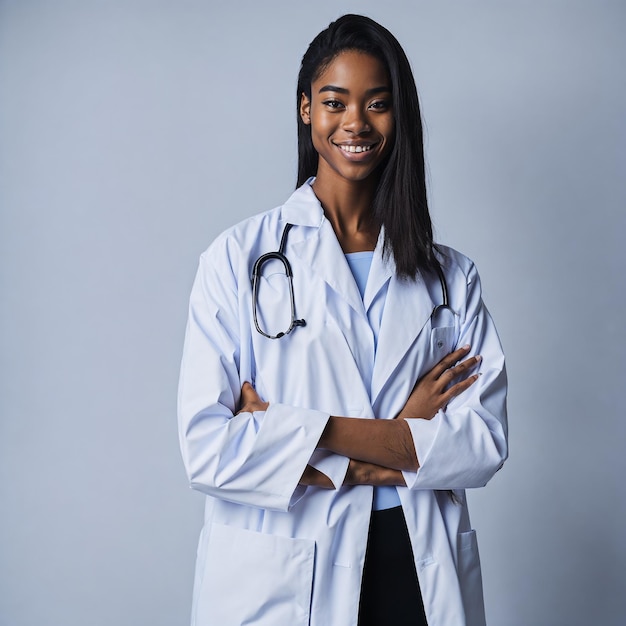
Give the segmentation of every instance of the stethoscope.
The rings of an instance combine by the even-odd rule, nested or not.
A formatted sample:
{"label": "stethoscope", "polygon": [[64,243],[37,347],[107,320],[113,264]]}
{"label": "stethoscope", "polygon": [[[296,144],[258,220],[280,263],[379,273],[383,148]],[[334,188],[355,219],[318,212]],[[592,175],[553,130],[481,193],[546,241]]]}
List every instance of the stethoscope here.
{"label": "stethoscope", "polygon": [[[253,318],[256,330],[263,336],[270,339],[279,339],[292,332],[294,328],[307,326],[305,319],[296,319],[295,301],[293,287],[293,274],[291,266],[284,252],[289,232],[293,225],[287,222],[283,231],[278,251],[265,253],[259,257],[254,264],[252,272],[252,294]],[[277,260],[281,262],[288,280],[291,314],[290,326],[284,331],[274,335],[265,332],[260,326],[257,313],[259,281],[262,271],[263,265],[271,260]],[[448,292],[446,280],[441,267],[437,264],[437,270],[442,292],[442,303],[434,307],[431,315],[432,319],[441,309],[447,309],[451,311],[448,301]]]}

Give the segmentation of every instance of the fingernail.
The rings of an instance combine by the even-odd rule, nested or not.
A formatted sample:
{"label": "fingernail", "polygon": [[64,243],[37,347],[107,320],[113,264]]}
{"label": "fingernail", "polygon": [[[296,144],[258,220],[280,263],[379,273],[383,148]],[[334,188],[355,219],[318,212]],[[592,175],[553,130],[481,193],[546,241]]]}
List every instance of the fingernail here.
{"label": "fingernail", "polygon": [[467,350],[471,347],[469,346],[471,345],[467,344],[463,346],[462,349]]}
{"label": "fingernail", "polygon": [[475,359],[476,359],[477,363],[478,362],[482,361],[482,356],[480,355],[476,355]]}

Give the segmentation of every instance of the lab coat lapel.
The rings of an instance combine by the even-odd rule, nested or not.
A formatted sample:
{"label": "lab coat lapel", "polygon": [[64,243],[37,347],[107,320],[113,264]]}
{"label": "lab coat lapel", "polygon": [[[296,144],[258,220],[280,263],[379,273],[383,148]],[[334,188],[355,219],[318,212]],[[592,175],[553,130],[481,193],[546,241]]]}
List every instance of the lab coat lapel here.
{"label": "lab coat lapel", "polygon": [[332,289],[356,311],[365,316],[365,310],[358,288],[330,222],[324,216],[322,207],[309,184],[305,184],[294,192],[282,209],[282,216],[285,221],[296,225],[310,227],[293,231],[289,236],[288,247],[294,255],[321,277]]}
{"label": "lab coat lapel", "polygon": [[371,387],[371,401],[374,406],[379,394],[428,321],[435,305],[422,278],[418,276],[417,281],[400,280],[394,273],[390,279],[380,331]]}
{"label": "lab coat lapel", "polygon": [[386,383],[429,319],[435,305],[422,278],[418,277],[417,281],[399,280],[395,273],[395,265],[392,258],[384,259],[382,253],[384,233],[381,229],[369,276],[365,294],[362,300],[347,262],[330,223],[324,216],[322,208],[309,183],[297,189],[283,207],[282,217],[286,222],[307,227],[293,230],[288,243],[289,253],[301,260],[325,281],[337,295],[364,316],[382,287],[389,281],[371,384],[371,401],[372,407]]}
{"label": "lab coat lapel", "polygon": [[391,257],[384,259],[382,253],[384,238],[384,227],[381,227],[376,247],[374,253],[369,273],[363,300],[365,310],[369,311],[371,305],[378,293],[395,272],[395,265]]}
{"label": "lab coat lapel", "polygon": [[299,242],[294,242],[293,247],[294,254],[306,264],[328,284],[338,296],[344,300],[356,311],[362,315],[366,314],[359,291],[343,252],[330,223],[325,219],[316,231],[310,232],[306,238]]}

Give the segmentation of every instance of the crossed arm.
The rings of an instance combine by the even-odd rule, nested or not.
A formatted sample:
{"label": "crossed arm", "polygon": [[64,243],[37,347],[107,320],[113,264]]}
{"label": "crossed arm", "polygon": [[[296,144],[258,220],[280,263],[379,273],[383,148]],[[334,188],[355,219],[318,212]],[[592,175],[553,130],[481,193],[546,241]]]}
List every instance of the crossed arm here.
{"label": "crossed arm", "polygon": [[[394,419],[384,419],[380,420],[331,416],[319,441],[318,447],[348,457],[350,462],[343,485],[405,485],[402,470],[416,471],[420,466],[406,418],[431,419],[455,397],[467,389],[478,380],[478,374],[470,375],[470,371],[481,361],[479,356],[462,360],[469,352],[471,346],[465,346],[446,356],[416,383],[402,410]],[[240,411],[264,411],[270,404],[263,402],[249,382],[243,384]],[[333,484],[325,474],[308,465],[300,480],[300,484],[334,489]]]}

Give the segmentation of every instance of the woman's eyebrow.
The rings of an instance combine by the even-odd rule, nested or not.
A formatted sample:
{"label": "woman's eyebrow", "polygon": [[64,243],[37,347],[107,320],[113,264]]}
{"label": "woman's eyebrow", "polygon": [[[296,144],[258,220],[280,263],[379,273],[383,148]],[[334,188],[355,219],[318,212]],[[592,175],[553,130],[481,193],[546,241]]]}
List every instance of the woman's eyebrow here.
{"label": "woman's eyebrow", "polygon": [[[329,92],[327,91],[334,92],[344,94],[349,94],[349,90],[345,88],[332,85],[325,85],[319,89],[318,93]],[[386,86],[379,86],[367,90],[366,93],[368,95],[373,95],[378,93],[387,92],[391,91],[390,87]]]}

